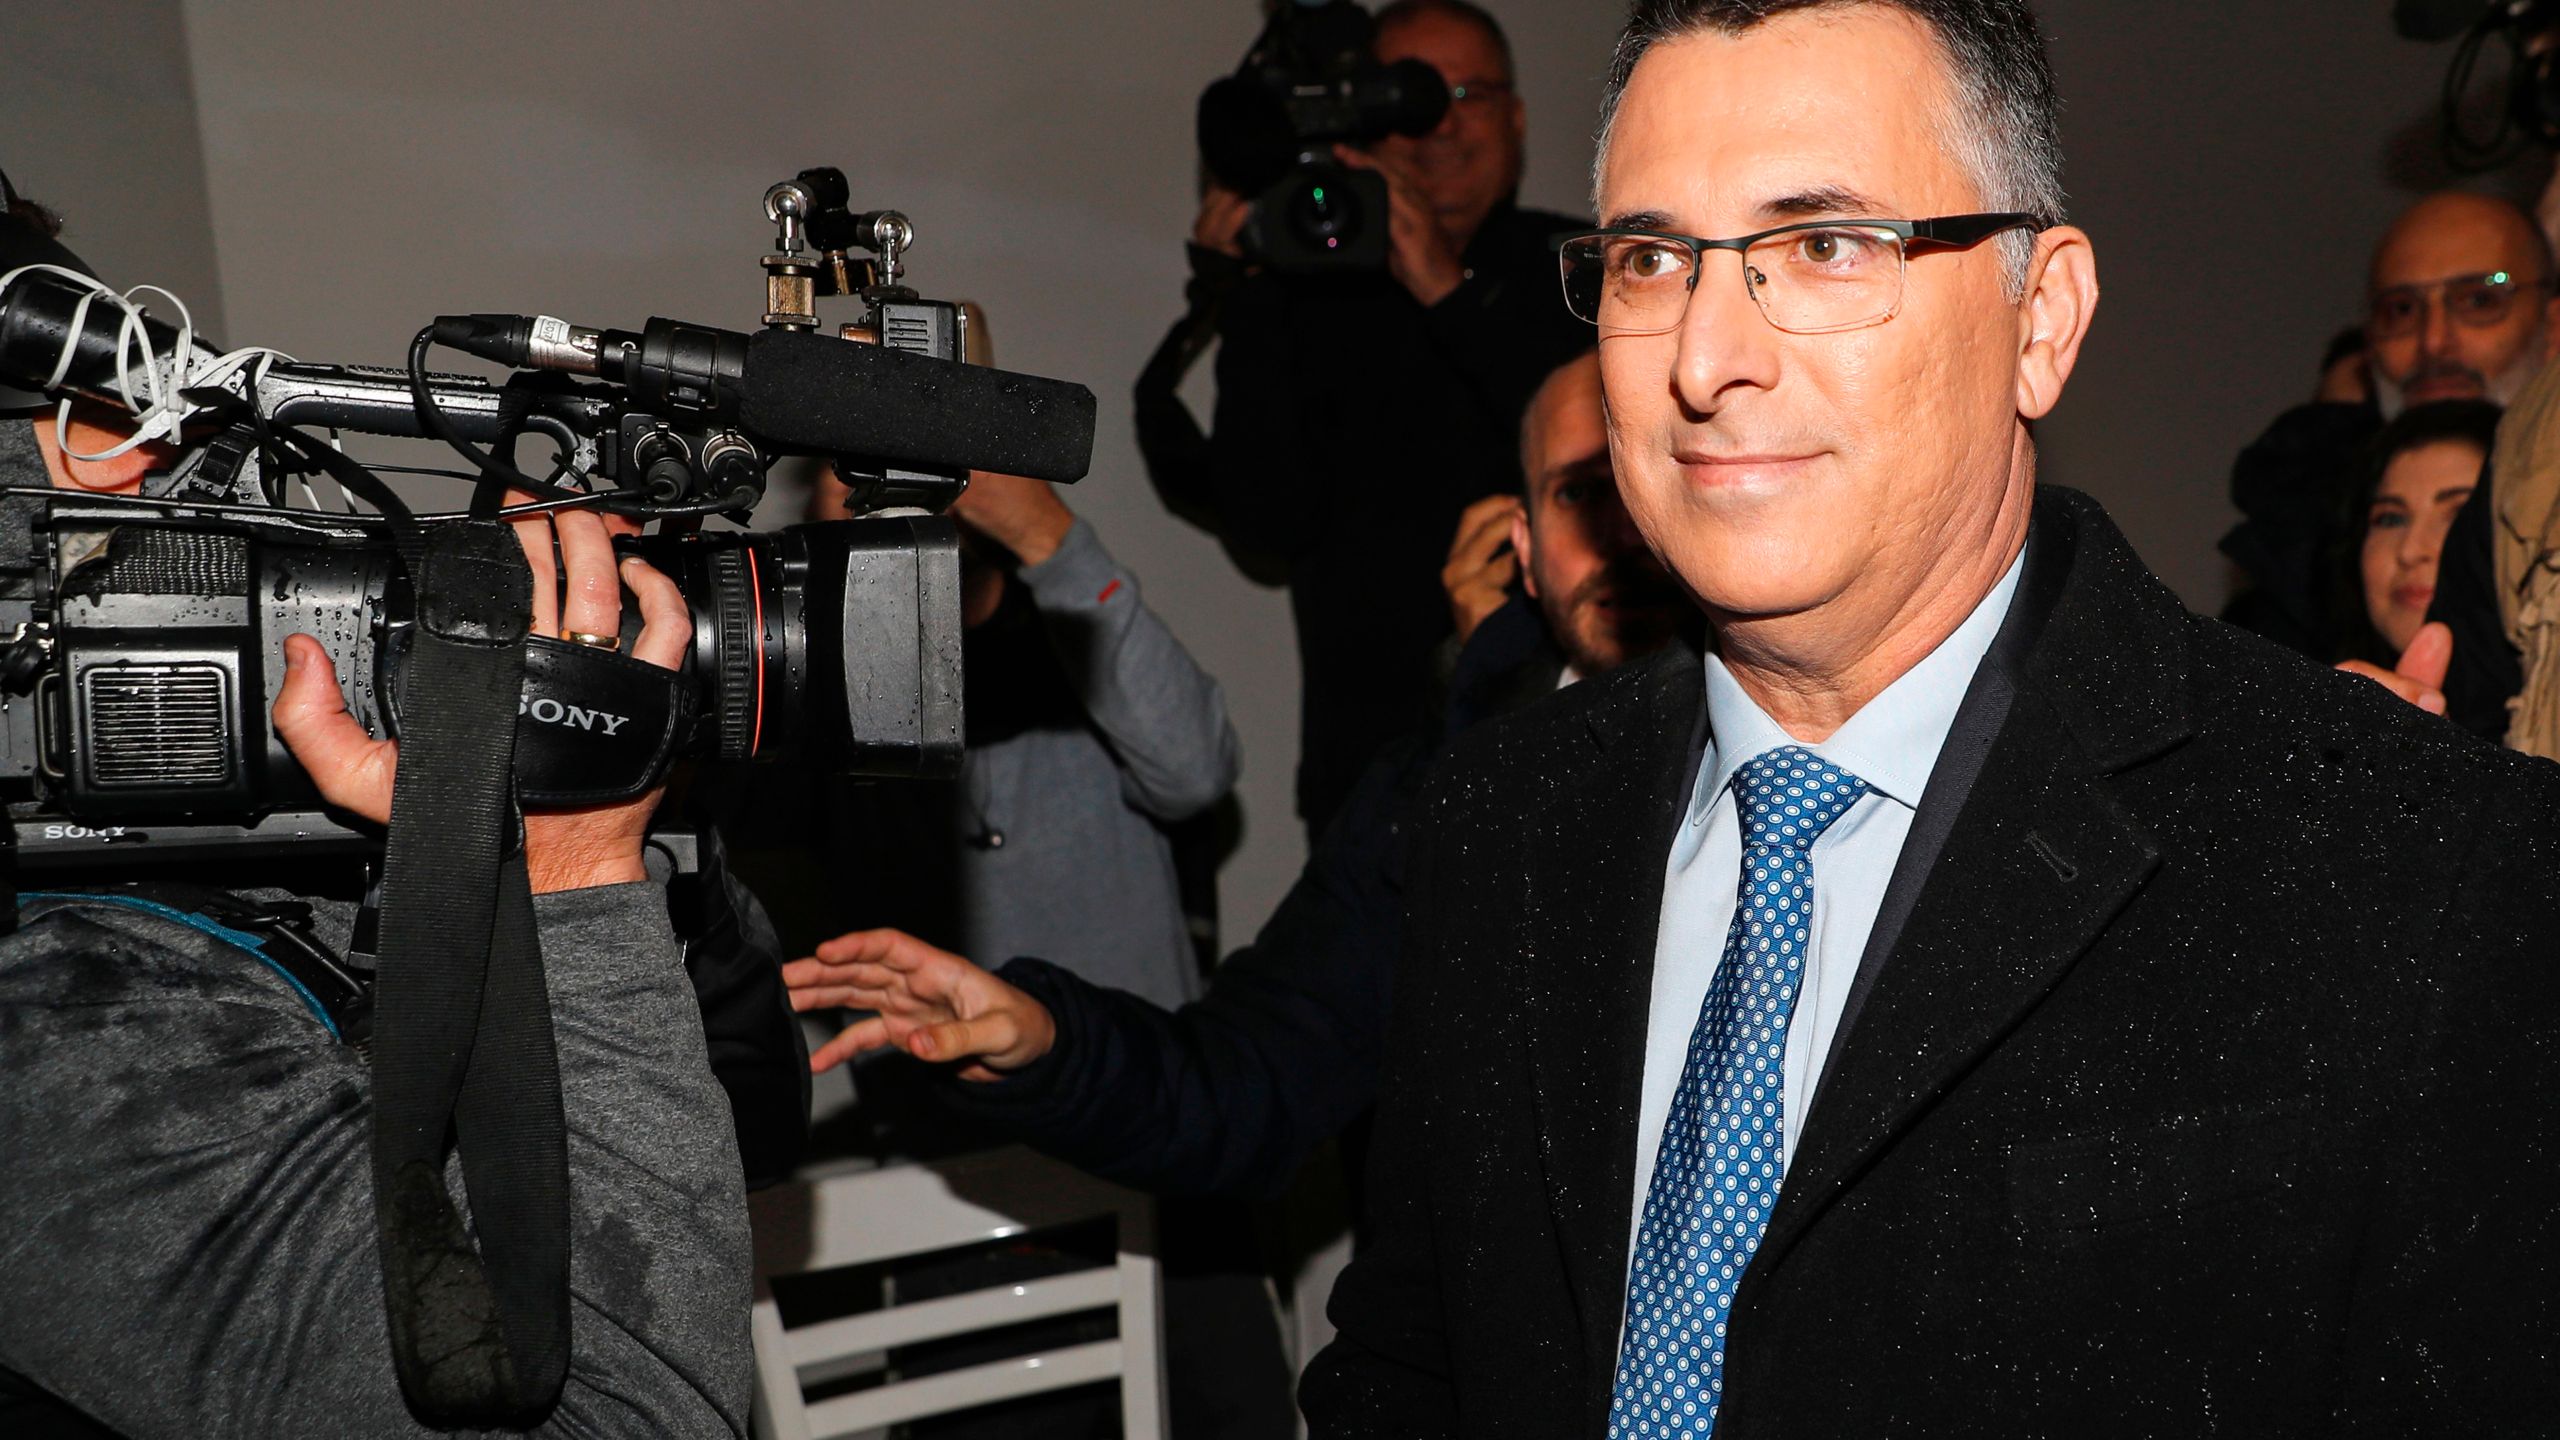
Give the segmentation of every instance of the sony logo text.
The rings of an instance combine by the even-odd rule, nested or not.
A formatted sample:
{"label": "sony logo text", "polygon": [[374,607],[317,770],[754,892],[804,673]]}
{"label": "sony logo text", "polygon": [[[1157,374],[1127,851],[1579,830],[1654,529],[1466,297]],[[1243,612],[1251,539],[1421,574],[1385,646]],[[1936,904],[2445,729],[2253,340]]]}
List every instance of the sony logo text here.
{"label": "sony logo text", "polygon": [[519,699],[519,716],[528,716],[537,722],[588,731],[599,729],[609,738],[615,736],[621,727],[628,723],[629,717],[569,705],[548,697],[529,700]]}

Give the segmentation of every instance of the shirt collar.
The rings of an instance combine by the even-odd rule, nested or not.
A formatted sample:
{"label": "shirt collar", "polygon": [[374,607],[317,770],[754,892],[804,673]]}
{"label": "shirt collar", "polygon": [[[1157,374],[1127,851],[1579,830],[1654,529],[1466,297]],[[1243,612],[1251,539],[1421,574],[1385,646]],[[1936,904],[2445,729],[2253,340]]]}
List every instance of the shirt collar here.
{"label": "shirt collar", "polygon": [[[1915,811],[1960,705],[2012,602],[2023,565],[2023,548],[2000,580],[1956,630],[1821,743],[1805,747],[1828,762],[1866,781],[1871,789]],[[1690,807],[1693,818],[1711,808],[1740,764],[1775,748],[1798,744],[1749,697],[1712,650],[1704,656],[1707,747]]]}

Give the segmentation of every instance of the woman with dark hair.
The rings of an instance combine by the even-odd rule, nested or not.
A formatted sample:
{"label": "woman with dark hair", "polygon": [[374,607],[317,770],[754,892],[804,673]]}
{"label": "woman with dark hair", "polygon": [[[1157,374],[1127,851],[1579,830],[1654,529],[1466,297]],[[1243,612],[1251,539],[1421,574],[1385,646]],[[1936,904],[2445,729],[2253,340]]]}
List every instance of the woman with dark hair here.
{"label": "woman with dark hair", "polygon": [[2371,460],[2350,518],[2357,546],[2341,574],[2360,603],[2340,607],[2348,620],[2339,658],[2367,660],[2386,667],[2395,662],[2427,619],[2447,530],[2475,487],[2493,445],[2502,407],[2487,401],[2461,400],[2413,406],[2385,426],[2374,441]]}

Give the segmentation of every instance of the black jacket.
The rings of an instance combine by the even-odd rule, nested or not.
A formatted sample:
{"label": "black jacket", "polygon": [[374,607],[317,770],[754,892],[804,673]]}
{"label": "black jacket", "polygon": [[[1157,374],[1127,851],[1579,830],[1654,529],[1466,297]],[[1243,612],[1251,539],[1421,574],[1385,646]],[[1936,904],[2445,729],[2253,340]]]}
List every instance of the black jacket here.
{"label": "black jacket", "polygon": [[2348,637],[2365,633],[2359,616],[2339,610],[2358,596],[2347,580],[2353,573],[2353,538],[2361,533],[2362,517],[2349,513],[2382,419],[2373,405],[2315,401],[2286,411],[2236,459],[2231,476],[2230,500],[2245,516],[2221,541],[2220,549],[2249,580],[2223,609],[2221,618],[2320,661],[2343,659]]}
{"label": "black jacket", "polygon": [[1319,278],[1260,273],[1223,301],[1207,497],[1225,543],[1286,567],[1302,668],[1302,747],[1297,800],[1310,832],[1318,835],[1376,751],[1429,719],[1432,655],[1451,627],[1438,576],[1464,506],[1488,494],[1518,488],[1518,426],[1528,398],[1551,370],[1594,343],[1592,329],[1565,310],[1550,236],[1588,223],[1505,205],[1486,221],[1464,255],[1472,278],[1428,310],[1385,274]]}
{"label": "black jacket", "polygon": [[[1253,942],[1223,961],[1203,998],[1172,1013],[1038,959],[1016,958],[999,973],[1048,1007],[1057,1024],[1057,1042],[1043,1060],[992,1083],[947,1079],[941,1093],[963,1115],[1103,1177],[1170,1195],[1266,1197],[1284,1190],[1316,1145],[1339,1134],[1373,1105],[1387,1024],[1388,995],[1403,911],[1402,869],[1410,812],[1443,736],[1436,728],[1392,745],[1365,773],[1316,847],[1304,872]],[[1555,688],[1562,664],[1532,603],[1517,597],[1480,625],[1453,672],[1445,727],[1452,733]]]}
{"label": "black jacket", "polygon": [[[1955,722],[1900,860],[1779,1202],[1733,1305],[1719,1437],[2509,1434],[2548,1431],[2560,1393],[2560,769],[2485,747],[2381,691],[2184,612],[2085,497],[2045,491],[2018,601]],[[1639,664],[1463,739],[1435,781],[1409,870],[1411,917],[1371,1172],[1373,1240],[1332,1297],[1340,1339],[1311,1366],[1301,1396],[1317,1436],[1595,1437],[1604,1433],[1621,1322],[1655,923],[1703,701],[1699,665],[1681,652]]]}

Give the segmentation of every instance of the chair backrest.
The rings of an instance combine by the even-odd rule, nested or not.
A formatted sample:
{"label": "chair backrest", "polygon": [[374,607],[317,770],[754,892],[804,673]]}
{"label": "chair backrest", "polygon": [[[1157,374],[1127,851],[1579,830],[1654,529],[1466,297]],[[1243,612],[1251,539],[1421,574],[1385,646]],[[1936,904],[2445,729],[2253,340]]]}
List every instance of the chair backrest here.
{"label": "chair backrest", "polygon": [[[759,1440],[837,1440],[919,1417],[1119,1377],[1124,1434],[1135,1440],[1159,1440],[1163,1432],[1162,1340],[1151,1200],[1018,1147],[949,1160],[805,1177],[752,1195],[757,1285],[753,1331],[757,1376],[755,1433]],[[770,1282],[776,1277],[884,1262],[1106,1218],[1117,1223],[1115,1264],[1015,1283],[785,1328]],[[880,1367],[891,1348],[1108,1307],[1117,1310],[1118,1337],[888,1383],[812,1402],[807,1388]]]}

